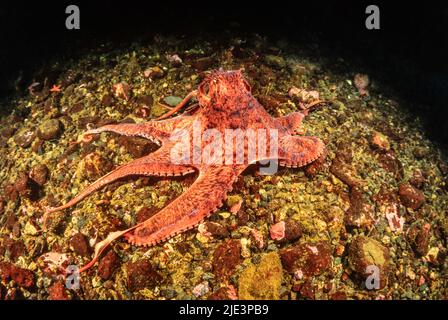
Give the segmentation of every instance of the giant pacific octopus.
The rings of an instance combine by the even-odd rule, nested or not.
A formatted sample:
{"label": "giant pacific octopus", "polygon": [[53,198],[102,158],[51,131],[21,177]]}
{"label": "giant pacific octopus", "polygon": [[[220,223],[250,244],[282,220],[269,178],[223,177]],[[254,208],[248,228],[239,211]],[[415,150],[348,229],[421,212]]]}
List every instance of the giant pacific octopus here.
{"label": "giant pacific octopus", "polygon": [[[287,167],[301,167],[311,163],[323,155],[325,150],[325,144],[317,137],[297,135],[301,123],[307,112],[295,112],[277,119],[271,116],[252,94],[250,85],[245,79],[241,71],[214,71],[207,75],[196,90],[190,93],[180,104],[165,115],[153,121],[134,124],[110,124],[85,132],[85,136],[105,132],[112,132],[127,136],[137,136],[149,139],[161,146],[157,151],[120,166],[94,182],[72,200],[59,207],[47,208],[47,212],[59,211],[70,207],[104,186],[124,177],[139,175],[148,176],[177,176],[191,174],[198,171],[199,175],[189,189],[150,218],[128,229],[110,234],[107,238],[96,246],[94,259],[80,271],[93,265],[104,248],[113,240],[123,235],[132,244],[140,246],[152,246],[194,227],[214,212],[221,206],[237,177],[250,165],[255,162],[270,160]],[[223,154],[230,155],[223,145],[213,144],[217,135],[225,136],[227,129],[239,130],[243,132],[264,130],[267,134],[276,133],[276,140],[266,139],[255,140],[257,149],[265,145],[267,152],[262,154],[250,152],[250,144],[254,142],[245,133],[243,139],[232,140],[230,152],[233,156],[229,159],[224,159]],[[196,108],[179,116],[168,118],[184,107],[194,96],[197,100]],[[194,161],[187,157],[201,151],[208,150],[212,160],[204,161],[200,156]],[[183,157],[172,158],[179,148],[179,143],[182,139],[188,143]],[[237,156],[237,150],[244,150],[244,159]],[[200,133],[200,139],[194,139],[195,130]],[[268,151],[276,149],[274,156]],[[208,129],[215,129],[212,135]]]}

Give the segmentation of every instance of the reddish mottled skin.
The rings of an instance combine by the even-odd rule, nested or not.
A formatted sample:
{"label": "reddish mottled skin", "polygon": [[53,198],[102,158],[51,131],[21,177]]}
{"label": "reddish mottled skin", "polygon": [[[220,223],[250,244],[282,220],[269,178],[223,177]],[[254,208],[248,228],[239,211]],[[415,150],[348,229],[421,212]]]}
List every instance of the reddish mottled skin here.
{"label": "reddish mottled skin", "polygon": [[[199,170],[199,176],[189,189],[159,212],[128,232],[125,236],[129,242],[136,245],[151,246],[156,244],[195,226],[219,208],[238,175],[250,164],[247,155],[247,143],[244,147],[245,155],[244,164],[176,164],[171,161],[170,151],[176,142],[170,141],[170,135],[177,129],[183,129],[192,136],[194,120],[200,121],[200,133],[209,128],[216,128],[224,138],[224,129],[255,129],[278,130],[278,158],[280,165],[290,167],[300,167],[308,164],[320,157],[325,149],[323,142],[316,137],[296,136],[296,131],[305,115],[304,113],[296,112],[280,118],[273,118],[253,96],[249,85],[240,71],[214,71],[203,81],[193,95],[198,99],[199,106],[194,113],[158,121],[153,121],[137,124],[124,124],[108,125],[86,132],[88,135],[107,131],[129,136],[140,136],[151,140],[161,145],[160,149],[148,155],[125,164],[96,181],[76,197],[63,206],[48,209],[48,211],[57,211],[71,207],[93,192],[118,179],[133,175],[175,176],[189,174]],[[202,149],[209,143],[202,141]],[[193,142],[191,138],[191,151]]]}

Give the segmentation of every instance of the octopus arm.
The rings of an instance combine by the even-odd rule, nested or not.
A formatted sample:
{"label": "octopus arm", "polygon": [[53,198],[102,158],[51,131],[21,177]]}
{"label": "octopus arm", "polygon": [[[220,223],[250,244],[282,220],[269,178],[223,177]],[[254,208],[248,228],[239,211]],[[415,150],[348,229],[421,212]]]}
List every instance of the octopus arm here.
{"label": "octopus arm", "polygon": [[222,204],[226,197],[228,192],[232,190],[232,185],[238,175],[244,170],[245,166],[210,166],[201,171],[199,176],[186,192],[180,196],[159,212],[144,222],[131,233],[126,234],[125,236],[129,242],[135,245],[148,246],[152,246],[173,236],[194,227],[218,209]]}
{"label": "octopus arm", "polygon": [[63,210],[75,205],[89,195],[106,185],[123,178],[134,175],[153,176],[176,176],[185,175],[194,172],[195,168],[192,166],[180,164],[175,164],[171,163],[169,153],[170,148],[169,145],[162,147],[153,153],[120,166],[116,169],[95,181],[74,198],[62,206],[46,208],[46,212],[51,212]]}

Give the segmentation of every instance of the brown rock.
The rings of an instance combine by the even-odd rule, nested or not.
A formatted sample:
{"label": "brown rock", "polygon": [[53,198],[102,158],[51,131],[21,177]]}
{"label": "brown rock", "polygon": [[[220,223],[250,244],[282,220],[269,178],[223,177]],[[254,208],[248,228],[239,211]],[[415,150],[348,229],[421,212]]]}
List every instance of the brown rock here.
{"label": "brown rock", "polygon": [[144,71],[144,76],[145,78],[158,79],[163,77],[164,76],[164,72],[159,66],[156,66],[149,68]]}
{"label": "brown rock", "polygon": [[10,212],[6,215],[6,219],[5,226],[8,230],[12,230],[14,225],[17,221],[17,218],[14,212]]}
{"label": "brown rock", "polygon": [[204,71],[208,69],[213,66],[214,62],[213,58],[209,57],[205,57],[201,58],[194,60],[190,63],[193,68],[199,71]]}
{"label": "brown rock", "polygon": [[299,272],[305,276],[315,276],[321,274],[330,268],[332,263],[331,248],[327,242],[319,242],[317,243],[305,243],[281,250],[280,253],[282,264],[284,269],[291,273]]}
{"label": "brown rock", "polygon": [[142,95],[137,98],[137,103],[142,106],[145,106],[150,108],[153,104],[154,100],[152,96],[150,95]]}
{"label": "brown rock", "polygon": [[225,242],[218,246],[214,253],[212,265],[213,265],[213,272],[218,279],[223,280],[227,279],[234,271],[236,267],[241,261],[241,246],[240,241],[236,240],[230,240]]}
{"label": "brown rock", "polygon": [[304,170],[306,175],[310,178],[314,178],[317,174],[323,170],[325,166],[325,162],[327,155],[327,149],[325,149],[324,154],[323,154],[317,159],[310,164],[306,166]]}
{"label": "brown rock", "polygon": [[43,154],[43,149],[44,141],[38,138],[36,138],[33,142],[31,146],[31,149],[34,153],[39,154]]}
{"label": "brown rock", "polygon": [[431,236],[431,227],[429,223],[424,223],[423,225],[415,224],[411,226],[407,233],[407,237],[413,249],[417,254],[421,256],[425,256],[428,252],[429,248],[429,244]]}
{"label": "brown rock", "polygon": [[301,297],[308,299],[314,300],[315,298],[315,288],[311,281],[309,280],[307,280],[304,284],[300,285],[300,287],[298,291]]}
{"label": "brown rock", "polygon": [[21,229],[21,227],[20,222],[16,222],[13,226],[12,232],[13,236],[17,238],[20,237]]}
{"label": "brown rock", "polygon": [[19,199],[19,194],[17,190],[15,188],[13,184],[9,184],[5,186],[4,191],[4,197],[9,200],[13,202],[17,201],[18,197]]}
{"label": "brown rock", "polygon": [[60,281],[58,281],[51,285],[48,289],[49,296],[48,299],[51,300],[70,300],[70,299],[65,289],[66,289],[64,284]]}
{"label": "brown rock", "polygon": [[388,138],[383,134],[379,132],[375,131],[372,136],[371,139],[371,144],[374,149],[381,151],[388,151],[390,148],[390,144]]}
{"label": "brown rock", "polygon": [[122,146],[124,146],[129,153],[135,158],[139,158],[157,149],[156,145],[150,141],[146,139],[138,137],[128,137],[122,136],[118,139],[118,143]]}
{"label": "brown rock", "polygon": [[9,238],[5,240],[5,245],[6,249],[9,253],[10,259],[14,262],[16,262],[20,256],[24,256],[26,253],[26,249],[24,244],[22,240],[14,240]]}
{"label": "brown rock", "polygon": [[299,223],[291,219],[285,221],[281,221],[275,224],[270,227],[270,235],[271,239],[275,240],[281,243],[284,243],[288,241],[292,241],[296,240],[301,237],[302,233],[302,229]]}
{"label": "brown rock", "polygon": [[72,250],[78,255],[86,257],[90,255],[91,251],[91,247],[89,245],[86,236],[81,233],[77,233],[70,239],[69,244]]}
{"label": "brown rock", "polygon": [[300,224],[296,221],[291,219],[289,219],[285,221],[285,239],[289,241],[293,241],[299,239],[302,235],[302,228]]}
{"label": "brown rock", "polygon": [[43,217],[43,228],[48,231],[55,232],[53,233],[58,233],[61,231],[63,224],[65,220],[65,216],[63,212],[57,211],[58,212],[53,212],[45,213]]}
{"label": "brown rock", "polygon": [[375,222],[373,216],[374,209],[372,205],[368,201],[366,195],[357,188],[353,188],[350,192],[350,207],[345,214],[344,221],[347,226],[361,228],[368,228],[372,226]]}
{"label": "brown rock", "polygon": [[347,185],[352,188],[360,185],[361,181],[357,174],[356,170],[351,166],[352,158],[352,153],[348,146],[339,146],[339,150],[336,154],[335,158],[333,159],[332,164],[330,168],[330,172],[334,175],[340,180]]}
{"label": "brown rock", "polygon": [[246,225],[249,220],[250,217],[249,216],[245,210],[239,210],[237,213],[237,222],[238,226],[242,226]]}
{"label": "brown rock", "polygon": [[210,300],[230,300],[231,298],[229,294],[228,289],[224,287],[221,287],[210,295],[209,295],[207,299]]}
{"label": "brown rock", "polygon": [[90,179],[96,179],[104,175],[112,170],[114,164],[110,160],[95,152],[93,152],[86,155],[82,160],[78,166],[81,175]]}
{"label": "brown rock", "polygon": [[129,290],[133,292],[136,291],[141,290],[145,288],[154,286],[162,282],[162,276],[155,271],[150,261],[145,259],[132,263],[128,263],[126,267],[127,273],[127,282]]}
{"label": "brown rock", "polygon": [[16,144],[23,148],[26,148],[30,146],[35,138],[36,138],[36,134],[34,130],[25,128],[21,130],[14,136],[14,140]]}
{"label": "brown rock", "polygon": [[113,92],[115,96],[115,97],[126,100],[129,100],[131,92],[131,87],[126,82],[123,82],[113,85]]}
{"label": "brown rock", "polygon": [[425,181],[425,178],[421,170],[420,169],[416,169],[413,173],[411,179],[410,177],[409,183],[413,185],[413,186],[417,188],[421,188],[423,185]]}
{"label": "brown rock", "polygon": [[403,168],[401,162],[396,158],[395,153],[392,149],[388,151],[380,154],[378,159],[382,168],[394,174],[398,177],[401,178],[403,175]]}
{"label": "brown rock", "polygon": [[0,262],[0,278],[4,281],[13,280],[18,286],[26,288],[31,288],[34,284],[34,273],[29,270],[18,267],[13,264],[6,262]]}
{"label": "brown rock", "polygon": [[416,147],[413,151],[413,155],[414,155],[416,159],[420,160],[428,156],[429,154],[429,149],[425,147]]}
{"label": "brown rock", "polygon": [[120,260],[116,253],[112,250],[109,250],[107,254],[100,260],[98,267],[98,274],[102,279],[107,280],[111,278],[116,270],[120,265]]}
{"label": "brown rock", "polygon": [[400,199],[403,205],[414,210],[416,210],[422,206],[422,205],[425,201],[425,197],[422,191],[416,188],[411,185],[406,183],[402,183],[399,187],[399,193]]}
{"label": "brown rock", "polygon": [[[68,108],[67,113],[69,115],[76,113],[77,113],[83,110],[84,106],[82,103],[75,103],[75,104]],[[104,100],[104,97],[103,98]]]}
{"label": "brown rock", "polygon": [[106,94],[102,97],[101,104],[107,107],[111,106],[113,105],[115,101],[114,102],[114,97],[110,94]]}
{"label": "brown rock", "polygon": [[137,223],[140,223],[145,221],[151,217],[159,211],[160,210],[153,206],[151,207],[143,207],[138,211],[136,216],[137,220]]}

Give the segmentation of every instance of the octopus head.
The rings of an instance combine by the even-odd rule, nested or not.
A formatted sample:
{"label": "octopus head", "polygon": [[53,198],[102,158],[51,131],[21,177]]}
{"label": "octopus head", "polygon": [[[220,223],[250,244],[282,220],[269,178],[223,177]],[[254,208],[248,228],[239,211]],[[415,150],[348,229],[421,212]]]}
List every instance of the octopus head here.
{"label": "octopus head", "polygon": [[197,98],[201,107],[208,108],[220,109],[228,111],[240,109],[245,107],[244,102],[244,98],[251,96],[251,88],[249,84],[242,74],[241,70],[229,71],[214,71],[205,78],[199,86]]}

